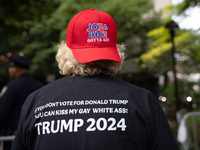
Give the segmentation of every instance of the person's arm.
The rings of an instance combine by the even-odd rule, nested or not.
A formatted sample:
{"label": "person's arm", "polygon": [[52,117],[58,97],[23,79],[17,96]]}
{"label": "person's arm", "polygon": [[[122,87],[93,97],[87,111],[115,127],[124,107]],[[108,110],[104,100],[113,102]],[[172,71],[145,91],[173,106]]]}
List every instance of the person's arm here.
{"label": "person's arm", "polygon": [[14,89],[10,86],[9,85],[4,87],[3,88],[1,93],[0,102],[0,122],[1,122],[7,118],[9,113],[11,112],[15,104],[15,98]]}
{"label": "person's arm", "polygon": [[28,142],[30,142],[28,129],[30,124],[30,120],[33,120],[31,119],[30,118],[30,112],[31,114],[29,106],[31,106],[30,102],[31,102],[34,96],[33,94],[30,94],[27,98],[22,107],[20,116],[18,125],[17,132],[14,142],[13,142],[11,150],[27,150],[30,145],[28,145]]}
{"label": "person's arm", "polygon": [[171,129],[168,123],[164,113],[158,101],[154,96],[150,96],[150,98],[153,102],[154,101],[151,107],[153,108],[152,110],[153,128],[153,134],[152,138],[150,142],[150,149],[153,150],[179,150],[178,144],[177,143],[175,139]]}
{"label": "person's arm", "polygon": [[16,136],[14,142],[13,142],[11,150],[27,150],[26,146],[24,145],[26,145],[26,141],[24,141],[28,138],[26,138],[26,134],[24,128],[25,119],[24,118],[24,113],[26,113],[22,111],[24,110],[22,110],[20,118],[18,127]]}

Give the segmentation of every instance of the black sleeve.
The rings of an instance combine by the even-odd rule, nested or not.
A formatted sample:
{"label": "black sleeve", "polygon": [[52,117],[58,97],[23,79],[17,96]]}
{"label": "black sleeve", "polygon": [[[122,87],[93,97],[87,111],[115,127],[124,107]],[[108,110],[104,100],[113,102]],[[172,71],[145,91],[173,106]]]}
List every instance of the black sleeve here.
{"label": "black sleeve", "polygon": [[7,118],[9,113],[10,113],[15,105],[15,96],[13,88],[10,86],[6,86],[3,88],[6,88],[6,92],[5,90],[3,94],[2,92],[2,96],[0,98],[0,121],[1,121]]}
{"label": "black sleeve", "polygon": [[25,116],[27,112],[22,108],[22,109],[21,113],[18,127],[16,136],[14,142],[13,142],[11,150],[27,150],[27,147],[25,146],[26,144],[26,140],[27,140],[25,127],[26,121]]}
{"label": "black sleeve", "polygon": [[177,143],[172,132],[167,120],[161,106],[160,105],[157,99],[152,95],[149,97],[152,102],[153,102],[151,105],[152,110],[153,126],[153,134],[152,138],[150,142],[150,149],[153,150],[179,150],[178,144]]}
{"label": "black sleeve", "polygon": [[32,109],[30,108],[32,105],[31,103],[33,99],[34,95],[33,93],[29,95],[25,101],[22,107],[20,115],[19,122],[17,130],[17,132],[14,142],[13,142],[11,150],[27,150],[31,147],[28,147],[28,143],[33,141],[30,141],[29,133],[28,130],[30,125],[31,127],[30,123],[32,119],[30,114],[32,111]]}

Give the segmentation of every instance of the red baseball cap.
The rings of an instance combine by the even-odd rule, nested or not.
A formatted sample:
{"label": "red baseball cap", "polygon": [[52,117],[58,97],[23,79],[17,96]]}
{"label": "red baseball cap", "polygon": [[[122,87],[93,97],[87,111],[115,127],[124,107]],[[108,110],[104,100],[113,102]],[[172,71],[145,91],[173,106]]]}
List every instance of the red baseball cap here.
{"label": "red baseball cap", "polygon": [[117,43],[117,29],[116,24],[114,20],[110,15],[106,13],[101,11],[97,11],[92,8],[89,9],[91,10],[86,10],[82,11],[75,15],[69,23],[67,29],[67,33],[66,37],[67,45],[71,50],[76,60],[81,63],[88,63],[93,61],[102,60],[110,60],[115,61],[121,63],[121,59],[118,53],[116,45]]}

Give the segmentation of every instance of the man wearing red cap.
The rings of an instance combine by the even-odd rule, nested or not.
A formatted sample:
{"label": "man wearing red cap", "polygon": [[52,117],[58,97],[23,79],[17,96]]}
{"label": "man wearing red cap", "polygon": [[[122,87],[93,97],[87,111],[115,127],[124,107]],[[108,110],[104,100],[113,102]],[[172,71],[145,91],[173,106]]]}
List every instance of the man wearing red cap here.
{"label": "man wearing red cap", "polygon": [[117,28],[114,20],[109,14],[91,9],[82,11],[74,16],[68,25],[67,30],[66,43],[62,42],[59,47],[56,57],[61,74],[66,77],[53,82],[30,95],[27,99],[23,107],[17,135],[12,148],[14,150],[67,150],[134,150],[179,150],[178,146],[175,140],[162,110],[156,98],[148,91],[112,77],[111,75],[116,74],[121,67],[124,57],[124,45],[117,45]]}

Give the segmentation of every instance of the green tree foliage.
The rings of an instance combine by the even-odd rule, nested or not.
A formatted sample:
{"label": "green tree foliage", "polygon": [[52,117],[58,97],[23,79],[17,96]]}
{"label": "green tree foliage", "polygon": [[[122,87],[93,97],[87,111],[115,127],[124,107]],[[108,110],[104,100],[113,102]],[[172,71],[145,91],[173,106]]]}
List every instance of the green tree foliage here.
{"label": "green tree foliage", "polygon": [[[159,26],[159,15],[153,11],[153,5],[151,0],[123,0],[125,1],[117,0],[100,0],[102,1],[94,0],[54,0],[50,1],[46,0],[35,1],[31,0],[22,0],[16,1],[12,0],[3,2],[0,6],[0,19],[3,23],[0,28],[0,34],[3,39],[3,44],[0,45],[0,55],[5,55],[9,52],[18,52],[22,51],[25,55],[32,59],[34,65],[32,66],[31,71],[34,74],[44,75],[50,73],[56,73],[58,72],[55,61],[55,56],[57,49],[57,45],[63,40],[65,40],[67,25],[74,15],[83,10],[91,8],[109,13],[116,21],[118,29],[118,43],[125,43],[127,46],[128,56],[138,56],[146,50],[148,43],[146,33],[154,28]],[[13,6],[10,6],[11,2]]]}
{"label": "green tree foliage", "polygon": [[[137,60],[142,66],[144,68],[151,71],[151,70],[155,71],[155,68],[160,71],[159,73],[164,75],[166,82],[160,92],[167,97],[169,101],[173,102],[175,98],[174,97],[174,85],[167,84],[167,75],[166,75],[168,71],[172,70],[172,56],[171,52],[172,46],[170,34],[169,30],[165,26],[167,22],[171,20],[171,16],[174,15],[174,12],[180,12],[178,13],[182,15],[187,8],[192,7],[197,5],[197,1],[186,0],[174,7],[171,5],[163,9],[163,14],[166,18],[162,20],[162,25],[158,28],[151,30],[147,35],[149,39],[149,46],[146,52],[141,55]],[[184,75],[199,72],[200,56],[200,35],[198,31],[182,29],[176,29],[174,41],[175,45],[175,56],[177,63],[176,70]],[[185,95],[186,91],[180,90],[185,88],[185,85],[179,84],[180,98],[182,99]],[[187,94],[192,92],[193,88],[188,88]],[[185,82],[187,81],[182,81]]]}
{"label": "green tree foliage", "polygon": [[184,14],[185,12],[188,8],[198,6],[200,3],[200,1],[198,0],[184,0],[184,1],[180,3],[175,6],[175,14],[178,15]]}
{"label": "green tree foliage", "polygon": [[[148,33],[147,35],[150,41],[150,44],[147,51],[140,56],[138,60],[142,65],[142,67],[151,69],[156,67],[161,66],[162,69],[160,73],[165,72],[171,70],[171,64],[170,66],[171,60],[171,47],[172,47],[170,35],[169,30],[165,27],[166,23],[170,20],[174,10],[178,11],[180,6],[183,5],[187,6],[182,12],[186,10],[190,5],[192,6],[197,5],[196,1],[188,0],[186,0],[174,7],[171,5],[163,9],[163,15],[168,14],[168,18],[167,16],[162,22],[162,26],[158,28],[156,28],[149,32]],[[177,29],[175,33],[176,33],[174,41],[175,43],[176,54],[175,56],[177,60],[179,65],[184,73],[195,72],[196,72],[198,67],[197,67],[200,62],[199,61],[199,57],[200,39],[200,35],[198,32],[191,30],[181,29]]]}
{"label": "green tree foliage", "polygon": [[[48,18],[52,12],[57,6],[57,2],[55,1],[39,0],[41,1],[25,0],[20,0],[16,1],[12,0],[9,0],[5,1],[0,1],[0,37],[1,41],[0,48],[0,60],[1,66],[0,70],[1,75],[6,75],[7,71],[6,61],[7,62],[8,61],[7,57],[6,57],[8,53],[17,53],[21,52],[26,49],[26,46],[35,40],[30,33],[31,28],[36,24],[42,22],[43,18]],[[28,57],[33,58],[33,53]],[[43,42],[46,43],[46,41]],[[31,48],[30,51],[32,50]]]}
{"label": "green tree foliage", "polygon": [[[148,37],[153,40],[153,44],[150,44],[149,48],[146,53],[143,53],[138,60],[142,61],[142,66],[144,67],[153,68],[157,66],[164,66],[162,71],[166,71],[171,69],[171,65],[169,65],[171,61],[171,57],[170,53],[172,45],[170,39],[170,34],[168,30],[164,27],[160,27],[151,31],[148,33]],[[182,65],[184,70],[188,72],[194,71],[199,63],[199,43],[200,45],[199,35],[192,32],[193,31],[179,30],[176,35],[175,38],[176,55],[175,55],[177,60],[178,60],[179,65]]]}
{"label": "green tree foliage", "polygon": [[155,29],[151,31],[147,34],[149,38],[151,38],[153,41],[153,43],[149,45],[149,48],[146,53],[143,53],[140,57],[141,62],[142,60],[142,65],[143,67],[155,65],[159,60],[157,59],[161,59],[162,60],[161,56],[171,48],[171,43],[169,42],[170,40],[170,36],[167,29],[163,27],[162,27]]}

